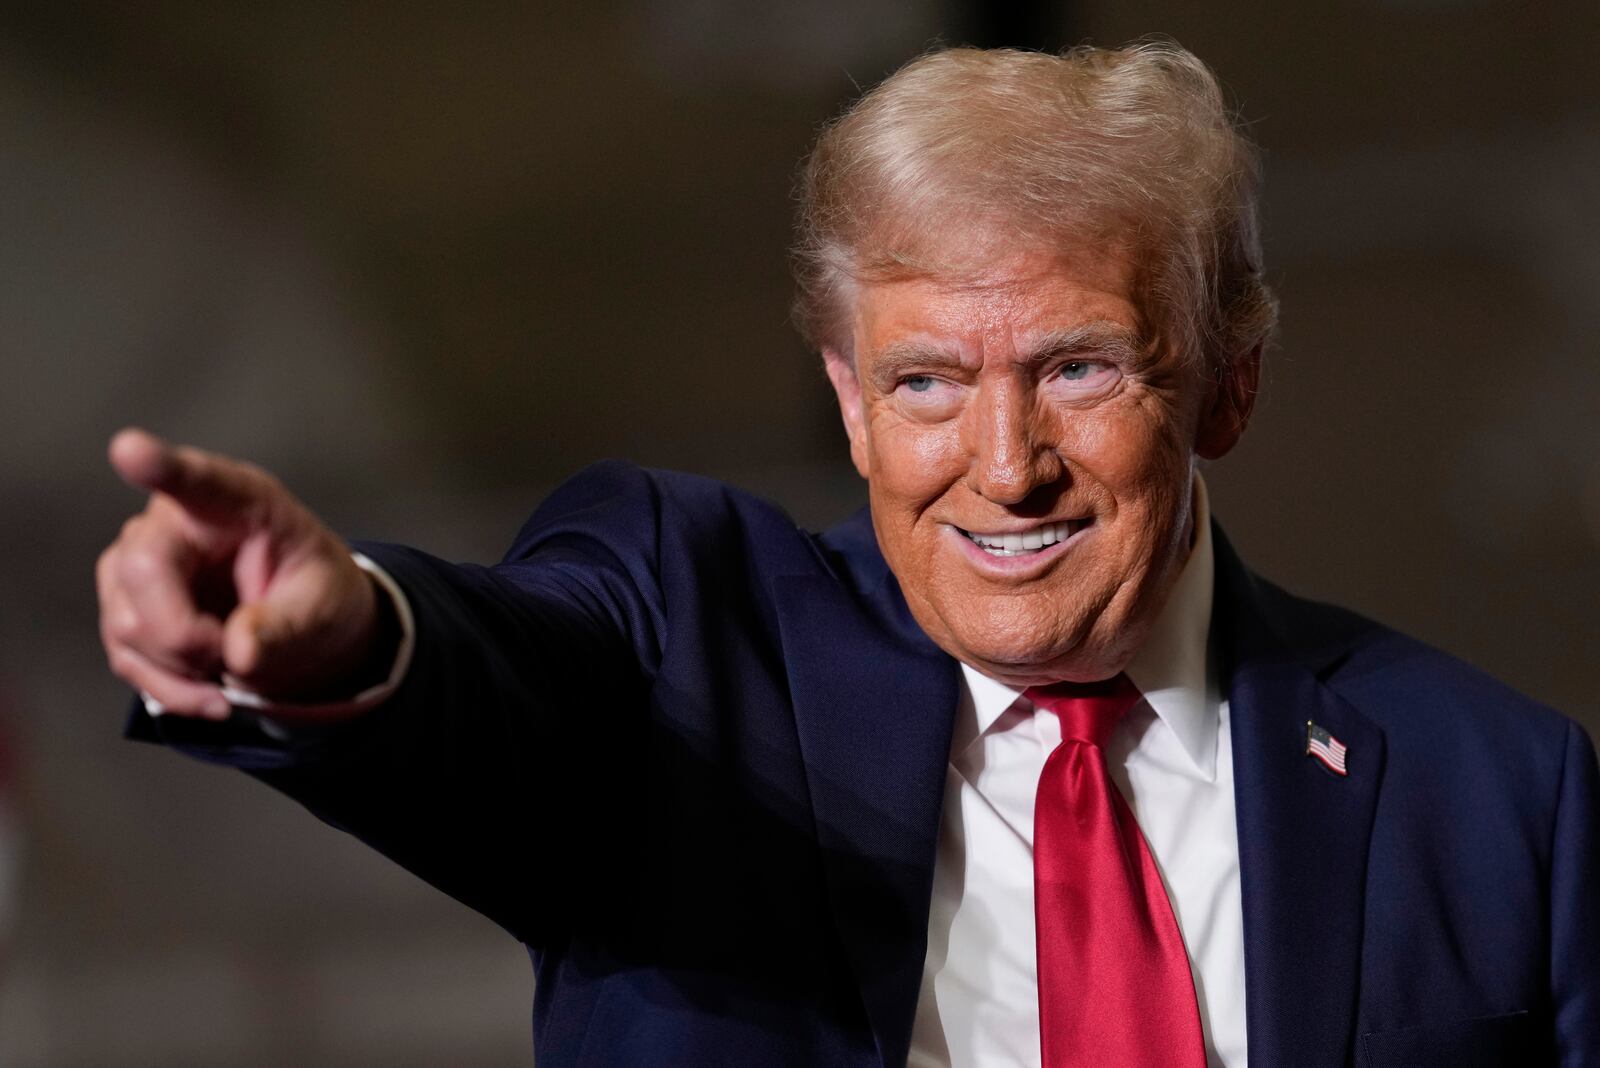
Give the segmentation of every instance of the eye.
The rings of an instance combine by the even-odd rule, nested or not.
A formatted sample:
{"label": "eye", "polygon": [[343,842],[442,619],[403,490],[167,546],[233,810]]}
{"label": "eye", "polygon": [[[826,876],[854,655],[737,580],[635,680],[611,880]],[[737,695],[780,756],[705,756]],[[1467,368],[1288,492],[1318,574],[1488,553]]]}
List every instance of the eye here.
{"label": "eye", "polygon": [[1113,391],[1121,379],[1121,371],[1118,363],[1107,359],[1082,356],[1076,358],[1068,358],[1054,365],[1040,387],[1063,403],[1081,405],[1097,403]]}
{"label": "eye", "polygon": [[948,395],[952,389],[951,382],[933,374],[909,374],[899,378],[895,385],[895,390],[902,398],[911,400],[921,404]]}
{"label": "eye", "polygon": [[894,396],[902,413],[920,421],[939,421],[952,417],[961,407],[963,392],[961,386],[935,374],[905,374],[895,383]]}
{"label": "eye", "polygon": [[1059,370],[1059,376],[1063,379],[1069,381],[1087,381],[1098,371],[1105,369],[1106,365],[1100,361],[1082,360],[1074,360],[1063,364]]}
{"label": "eye", "polygon": [[1096,358],[1067,359],[1056,366],[1051,379],[1075,397],[1085,397],[1098,394],[1115,383],[1119,376],[1118,367],[1114,362]]}

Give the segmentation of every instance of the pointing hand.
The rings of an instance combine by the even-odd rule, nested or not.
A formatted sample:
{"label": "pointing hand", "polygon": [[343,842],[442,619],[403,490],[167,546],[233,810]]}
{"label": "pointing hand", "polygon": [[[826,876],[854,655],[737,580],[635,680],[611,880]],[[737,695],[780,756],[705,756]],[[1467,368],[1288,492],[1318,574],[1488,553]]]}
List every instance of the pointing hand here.
{"label": "pointing hand", "polygon": [[385,653],[378,597],[372,581],[353,561],[346,546],[271,475],[254,466],[196,449],[170,445],[143,431],[128,428],[113,437],[108,454],[113,467],[128,484],[151,493],[144,511],[130,519],[97,564],[101,635],[112,671],[176,714],[221,719],[231,711],[222,693],[222,677],[278,703],[314,703],[352,696],[371,680],[373,661]]}

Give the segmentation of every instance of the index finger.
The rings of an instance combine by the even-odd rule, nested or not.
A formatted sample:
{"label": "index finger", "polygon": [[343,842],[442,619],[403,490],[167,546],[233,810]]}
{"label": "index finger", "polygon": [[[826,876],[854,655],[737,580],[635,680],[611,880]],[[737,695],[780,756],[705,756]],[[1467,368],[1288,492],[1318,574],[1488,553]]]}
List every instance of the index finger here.
{"label": "index finger", "polygon": [[266,477],[256,468],[219,455],[184,446],[175,446],[139,428],[127,428],[117,433],[110,442],[108,456],[111,464],[124,481],[136,488],[167,495],[196,517],[213,522],[239,520],[268,498],[270,490]]}

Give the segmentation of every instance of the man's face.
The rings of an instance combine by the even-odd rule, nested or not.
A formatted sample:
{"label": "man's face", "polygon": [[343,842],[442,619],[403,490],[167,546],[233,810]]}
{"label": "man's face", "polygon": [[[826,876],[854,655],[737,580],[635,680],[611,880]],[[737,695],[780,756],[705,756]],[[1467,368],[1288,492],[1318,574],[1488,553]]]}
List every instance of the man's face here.
{"label": "man's face", "polygon": [[1242,432],[1254,383],[1254,360],[1223,388],[1210,382],[1202,368],[1164,342],[1135,296],[1136,262],[1122,254],[1097,250],[1075,255],[1016,253],[962,280],[922,278],[863,285],[854,308],[855,367],[841,353],[825,352],[859,472],[866,478],[877,539],[919,625],[947,652],[993,677],[1019,685],[1108,677],[1123,668],[1150,629],[1189,551],[1194,461],[1225,454]]}

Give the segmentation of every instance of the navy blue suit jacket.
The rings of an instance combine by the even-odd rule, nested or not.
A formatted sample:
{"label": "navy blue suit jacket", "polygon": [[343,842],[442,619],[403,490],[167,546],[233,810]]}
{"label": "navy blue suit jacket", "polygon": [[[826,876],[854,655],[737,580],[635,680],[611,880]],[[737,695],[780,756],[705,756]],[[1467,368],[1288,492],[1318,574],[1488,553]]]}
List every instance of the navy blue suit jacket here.
{"label": "navy blue suit jacket", "polygon": [[[453,566],[404,547],[362,546],[398,580],[417,609],[417,655],[399,695],[364,718],[322,734],[277,743],[244,727],[135,718],[130,730],[248,770],[502,925],[530,948],[536,970],[535,1043],[539,1065],[903,1065],[918,992],[958,668],[914,623],[863,513],[821,537],[802,532],[776,507],[713,481],[605,463],[566,483],[536,513],[498,567]],[[1248,573],[1218,531],[1214,634],[1231,708],[1244,919],[1249,1048],[1255,1066],[1600,1064],[1600,815],[1594,750],[1578,726],[1445,655],[1345,611],[1297,599]],[[1308,719],[1348,744],[1348,777],[1336,777],[1304,753]]]}

